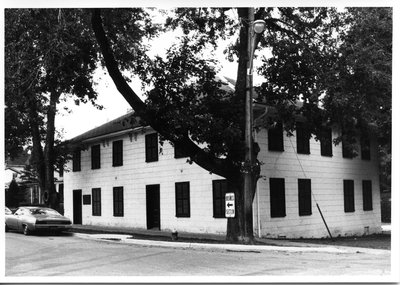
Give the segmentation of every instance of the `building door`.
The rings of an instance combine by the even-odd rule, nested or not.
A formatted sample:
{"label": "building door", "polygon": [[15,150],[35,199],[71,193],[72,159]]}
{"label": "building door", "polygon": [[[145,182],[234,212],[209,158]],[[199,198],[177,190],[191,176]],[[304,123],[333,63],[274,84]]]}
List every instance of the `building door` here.
{"label": "building door", "polygon": [[82,190],[73,190],[73,224],[82,224]]}
{"label": "building door", "polygon": [[147,229],[160,229],[160,185],[156,184],[158,185],[146,185],[146,202],[147,222]]}

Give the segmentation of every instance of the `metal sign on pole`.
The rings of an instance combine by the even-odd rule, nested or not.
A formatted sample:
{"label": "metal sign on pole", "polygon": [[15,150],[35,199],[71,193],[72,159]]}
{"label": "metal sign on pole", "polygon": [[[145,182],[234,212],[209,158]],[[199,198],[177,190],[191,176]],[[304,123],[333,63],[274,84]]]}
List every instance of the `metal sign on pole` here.
{"label": "metal sign on pole", "polygon": [[226,204],[225,212],[225,217],[228,218],[234,218],[235,216],[235,194],[233,193],[226,193],[225,198],[225,206]]}

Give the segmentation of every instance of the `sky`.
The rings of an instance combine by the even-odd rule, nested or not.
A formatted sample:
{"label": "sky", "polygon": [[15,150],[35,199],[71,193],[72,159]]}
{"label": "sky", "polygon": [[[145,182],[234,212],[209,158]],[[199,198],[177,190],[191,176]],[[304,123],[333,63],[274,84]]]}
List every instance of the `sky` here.
{"label": "sky", "polygon": [[[131,109],[129,105],[118,91],[106,70],[99,68],[96,73],[94,79],[97,84],[96,89],[98,93],[98,98],[97,103],[105,108],[101,110],[96,109],[91,103],[81,104],[76,106],[72,99],[59,105],[60,114],[56,116],[56,129],[62,131],[63,139],[70,139],[127,113]],[[165,49],[171,46],[172,42],[180,33],[168,33],[162,35],[151,43],[152,47],[148,54],[150,56],[160,55],[161,56],[165,53]],[[237,70],[237,65],[235,62],[231,63],[224,59],[223,50],[226,46],[227,42],[223,42],[216,52],[220,61],[223,63],[220,75],[226,76],[235,79]],[[138,80],[133,80],[130,84],[131,88],[139,95],[144,93]],[[73,111],[68,113],[62,109],[66,106]]]}

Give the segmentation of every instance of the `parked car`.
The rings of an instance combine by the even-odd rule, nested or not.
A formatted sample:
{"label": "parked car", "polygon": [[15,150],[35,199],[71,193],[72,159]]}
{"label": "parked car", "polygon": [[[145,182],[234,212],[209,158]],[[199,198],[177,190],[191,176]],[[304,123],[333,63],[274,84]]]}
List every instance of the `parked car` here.
{"label": "parked car", "polygon": [[5,216],[6,232],[10,229],[21,231],[26,235],[27,235],[34,231],[47,230],[57,231],[59,232],[70,228],[72,223],[70,219],[62,215],[55,210],[50,208],[33,206],[24,206],[17,209],[14,214]]}
{"label": "parked car", "polygon": [[5,207],[5,215],[12,215],[12,211],[7,207]]}

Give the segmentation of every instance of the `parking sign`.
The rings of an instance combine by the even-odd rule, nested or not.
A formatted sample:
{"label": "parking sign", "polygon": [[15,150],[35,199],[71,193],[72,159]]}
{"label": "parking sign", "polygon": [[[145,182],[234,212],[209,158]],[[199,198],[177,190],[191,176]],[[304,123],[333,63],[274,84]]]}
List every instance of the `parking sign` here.
{"label": "parking sign", "polygon": [[235,216],[235,197],[234,193],[226,193],[225,198],[225,203],[226,207],[225,216],[227,218],[234,218]]}

